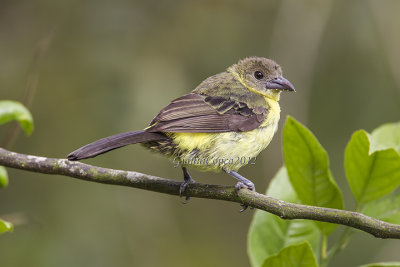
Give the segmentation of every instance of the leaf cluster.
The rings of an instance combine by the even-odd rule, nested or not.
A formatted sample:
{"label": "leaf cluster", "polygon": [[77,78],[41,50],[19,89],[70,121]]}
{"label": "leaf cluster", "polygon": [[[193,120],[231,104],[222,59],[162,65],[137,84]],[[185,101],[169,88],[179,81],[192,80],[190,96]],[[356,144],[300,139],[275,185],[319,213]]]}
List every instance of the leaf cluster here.
{"label": "leaf cluster", "polygon": [[[357,206],[356,210],[373,217],[393,223],[400,223],[400,194],[394,190],[400,185],[400,123],[382,125],[370,134],[363,130],[359,130],[353,134],[345,150],[344,163],[346,178],[356,201]],[[252,266],[326,266],[334,255],[346,246],[353,233],[351,229],[347,227],[337,242],[328,247],[328,238],[338,226],[333,224],[303,220],[284,220],[271,214],[256,210],[248,235],[248,252]],[[272,197],[288,202],[339,209],[344,209],[342,193],[335,181],[329,166],[329,158],[327,153],[310,130],[289,116],[283,129],[283,148],[285,165],[281,168],[272,180],[266,194]],[[380,263],[368,266],[400,266],[398,263]]]}

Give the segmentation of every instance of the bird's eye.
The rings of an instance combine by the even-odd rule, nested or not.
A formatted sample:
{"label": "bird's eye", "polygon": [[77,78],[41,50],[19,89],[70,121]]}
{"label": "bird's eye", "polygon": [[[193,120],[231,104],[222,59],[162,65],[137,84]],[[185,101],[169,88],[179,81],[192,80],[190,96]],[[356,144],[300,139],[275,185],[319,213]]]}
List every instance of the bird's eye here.
{"label": "bird's eye", "polygon": [[264,76],[262,72],[260,71],[256,71],[254,74],[255,78],[259,80],[261,80]]}

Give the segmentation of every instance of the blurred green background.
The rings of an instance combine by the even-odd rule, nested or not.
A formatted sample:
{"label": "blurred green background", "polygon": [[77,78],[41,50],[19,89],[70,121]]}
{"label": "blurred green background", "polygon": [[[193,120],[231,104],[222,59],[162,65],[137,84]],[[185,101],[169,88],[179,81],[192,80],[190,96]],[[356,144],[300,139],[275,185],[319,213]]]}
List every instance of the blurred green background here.
{"label": "blurred green background", "polygon": [[[297,93],[282,95],[280,129],[269,148],[258,157],[257,164],[243,168],[240,173],[253,180],[259,192],[264,192],[271,178],[282,164],[281,131],[286,115],[290,114],[310,128],[330,154],[333,173],[345,195],[347,209],[355,208],[343,171],[343,152],[352,132],[361,128],[370,131],[381,124],[400,120],[400,15],[400,2],[395,0],[281,1],[165,1],[91,0],[77,1],[23,0],[19,1],[3,0],[0,4],[0,98],[23,101],[27,85],[32,85],[37,77],[38,83],[31,106],[36,128],[32,136],[27,138],[21,134],[12,149],[19,152],[52,157],[64,157],[73,150],[93,140],[120,132],[144,128],[157,112],[171,100],[193,89],[205,78],[222,71],[230,65],[247,56],[261,56],[275,59],[282,67],[285,75],[296,87]],[[187,206],[177,197],[134,189],[85,182],[65,177],[37,174],[9,169],[10,186],[0,191],[0,217],[17,223],[14,233],[0,236],[0,266],[247,266],[246,237],[253,210],[240,214],[237,204],[193,198]],[[181,171],[165,159],[149,152],[140,146],[130,146],[84,162],[111,168],[133,170],[163,177],[182,179]],[[331,266],[353,266],[379,260],[399,260],[399,241],[381,240],[359,233],[344,251],[332,262]],[[193,170],[192,175],[198,182],[234,185],[233,179],[223,174],[198,173]],[[0,127],[0,143],[5,139],[11,126]],[[40,49],[46,50],[40,58],[40,64],[34,59]]]}

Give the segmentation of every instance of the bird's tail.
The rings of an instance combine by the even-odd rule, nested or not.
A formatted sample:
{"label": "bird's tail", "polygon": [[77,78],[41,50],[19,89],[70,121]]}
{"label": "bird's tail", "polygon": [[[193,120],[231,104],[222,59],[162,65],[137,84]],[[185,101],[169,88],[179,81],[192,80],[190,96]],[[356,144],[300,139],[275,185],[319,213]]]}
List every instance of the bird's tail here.
{"label": "bird's tail", "polygon": [[111,150],[132,144],[153,141],[164,140],[168,138],[168,137],[160,133],[151,133],[144,130],[137,131],[133,131],[119,134],[107,137],[96,141],[86,145],[70,153],[67,157],[67,159],[73,161],[94,157],[100,154],[102,154]]}

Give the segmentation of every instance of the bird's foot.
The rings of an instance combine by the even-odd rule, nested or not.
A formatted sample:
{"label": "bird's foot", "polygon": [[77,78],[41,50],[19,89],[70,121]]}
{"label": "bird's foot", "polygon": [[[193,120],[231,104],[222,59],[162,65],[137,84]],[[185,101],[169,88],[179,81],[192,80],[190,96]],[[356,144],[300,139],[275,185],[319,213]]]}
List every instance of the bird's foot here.
{"label": "bird's foot", "polygon": [[[192,178],[192,181],[185,181],[181,183],[179,191],[179,196],[182,197],[182,195],[184,192],[189,183],[195,183],[195,182]],[[187,204],[190,198],[190,196],[186,196],[185,199],[184,204]]]}
{"label": "bird's foot", "polygon": [[242,189],[247,189],[251,191],[255,191],[255,186],[252,182],[248,181],[248,183],[240,182],[238,182],[235,186],[235,191],[237,195],[238,193],[238,191]]}
{"label": "bird's foot", "polygon": [[[253,183],[249,181],[246,183],[242,182],[238,182],[235,186],[235,191],[237,195],[239,191],[239,190],[243,189],[247,189],[253,191],[255,191],[255,187]],[[238,212],[244,212],[248,207],[248,205],[242,204],[241,205],[242,209]],[[250,207],[250,209],[253,209],[253,207]]]}
{"label": "bird's foot", "polygon": [[[180,186],[179,192],[179,196],[182,197],[182,195],[184,192],[187,186],[191,183],[195,183],[195,180],[191,177],[186,168],[187,167],[182,167],[183,172],[184,176],[184,181]],[[190,199],[190,196],[186,196],[185,199],[184,204],[187,204]]]}

